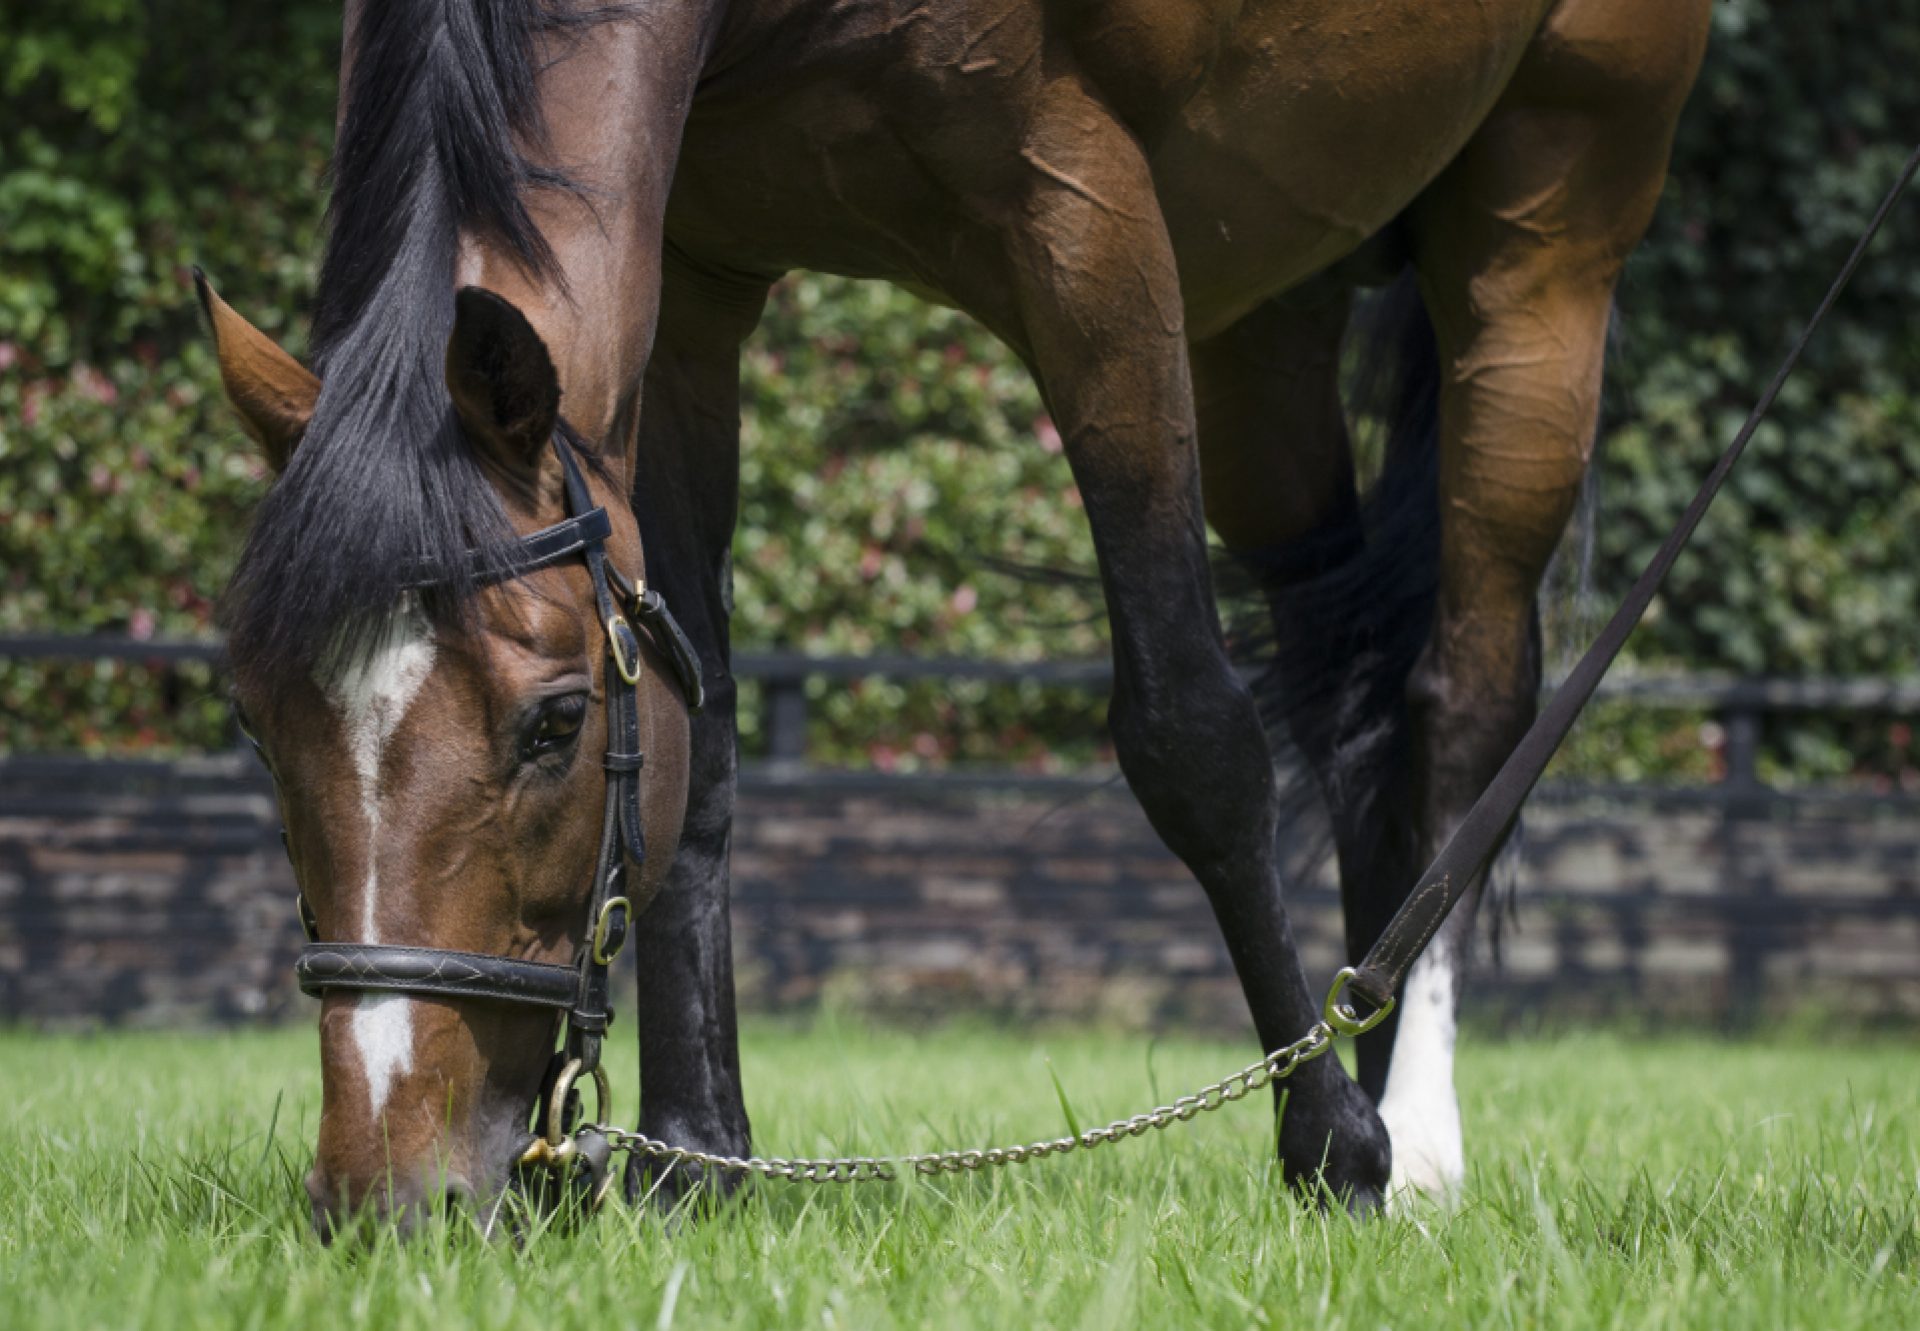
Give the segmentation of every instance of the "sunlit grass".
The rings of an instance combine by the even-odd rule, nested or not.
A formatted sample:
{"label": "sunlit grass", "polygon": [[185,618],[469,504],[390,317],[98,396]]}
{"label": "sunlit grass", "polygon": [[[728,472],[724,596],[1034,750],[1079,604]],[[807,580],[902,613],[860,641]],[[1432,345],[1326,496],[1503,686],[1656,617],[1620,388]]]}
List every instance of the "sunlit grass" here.
{"label": "sunlit grass", "polygon": [[[404,1247],[388,1239],[324,1250],[310,1239],[300,1182],[318,1111],[314,1037],[302,1031],[219,1036],[0,1037],[0,1327],[460,1327],[856,1326],[1109,1327],[1142,1325],[1831,1327],[1920,1325],[1920,1050],[1904,1043],[1739,1042],[1594,1035],[1468,1044],[1462,1068],[1473,1178],[1458,1208],[1364,1223],[1304,1210],[1282,1192],[1269,1159],[1269,1109],[1245,1103],[1166,1134],[997,1176],[848,1188],[766,1185],[717,1220],[669,1227],[652,1214],[613,1210],[581,1234],[545,1233],[516,1249],[443,1225]],[[1177,1095],[1246,1061],[1244,1045],[1087,1034],[875,1030],[850,1020],[749,1030],[745,1059],[758,1146],[780,1153],[919,1149],[1057,1134],[1064,1127],[1061,1094],[1082,1122],[1117,1116]],[[622,1049],[620,1101],[633,1106],[631,1055]]]}

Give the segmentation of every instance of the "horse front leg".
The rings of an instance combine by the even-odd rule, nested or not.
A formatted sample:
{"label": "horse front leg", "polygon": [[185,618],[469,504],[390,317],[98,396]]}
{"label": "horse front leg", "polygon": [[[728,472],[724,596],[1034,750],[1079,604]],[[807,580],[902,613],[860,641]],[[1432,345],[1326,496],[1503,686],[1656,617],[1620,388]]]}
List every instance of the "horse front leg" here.
{"label": "horse front leg", "polygon": [[[1368,501],[1376,517],[1364,519],[1340,383],[1351,296],[1343,288],[1314,303],[1298,297],[1268,303],[1192,349],[1207,518],[1218,537],[1264,590],[1273,640],[1257,686],[1306,765],[1326,811],[1337,860],[1351,961],[1358,962],[1418,873],[1405,684],[1426,636],[1432,574],[1434,526],[1428,441],[1404,436],[1389,448],[1386,469]],[[1384,1092],[1393,1037],[1392,1018],[1356,1042],[1356,1077],[1376,1102]]]}
{"label": "horse front leg", "polygon": [[[1298,961],[1282,896],[1276,839],[1279,806],[1270,753],[1252,697],[1227,658],[1210,584],[1181,293],[1172,253],[1141,146],[1077,81],[1067,74],[1050,81],[1026,135],[1027,186],[1005,237],[1008,264],[1000,274],[1014,293],[1020,339],[1053,413],[1091,522],[1111,622],[1116,680],[1109,718],[1122,769],[1157,833],[1197,876],[1220,922],[1264,1048],[1272,1052],[1301,1038],[1321,1015]],[[1357,1209],[1377,1205],[1387,1180],[1389,1142],[1371,1103],[1333,1057],[1323,1057],[1280,1086],[1279,1158],[1289,1182],[1323,1183]]]}
{"label": "horse front leg", "polygon": [[[739,345],[758,320],[767,286],[741,283],[733,299],[716,299],[712,282],[692,284],[670,267],[664,285],[658,333],[643,388],[633,499],[641,527],[651,584],[665,596],[699,652],[706,698],[704,709],[692,717],[687,817],[669,879],[634,929],[639,991],[638,1020],[642,1079],[640,1129],[656,1139],[726,1155],[748,1156],[750,1133],[740,1077],[730,925],[729,853],[736,784],[736,688],[729,666],[730,545],[738,509]],[[731,1189],[732,1177],[706,1180],[692,1167],[662,1168],[638,1155],[629,1162],[626,1184],[629,1200],[650,1194],[665,1207],[704,1182]]]}

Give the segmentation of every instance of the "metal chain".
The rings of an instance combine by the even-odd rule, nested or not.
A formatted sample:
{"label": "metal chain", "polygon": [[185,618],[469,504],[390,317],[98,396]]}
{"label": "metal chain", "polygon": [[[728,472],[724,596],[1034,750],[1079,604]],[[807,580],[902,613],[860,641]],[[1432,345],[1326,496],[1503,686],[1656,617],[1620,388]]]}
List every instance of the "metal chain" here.
{"label": "metal chain", "polygon": [[893,1181],[901,1169],[928,1176],[986,1170],[1099,1147],[1187,1121],[1290,1076],[1299,1066],[1324,1054],[1332,1047],[1336,1027],[1322,1019],[1300,1039],[1233,1074],[1166,1105],[1072,1135],[1025,1144],[891,1157],[844,1157],[824,1159],[726,1156],[664,1143],[641,1133],[594,1123],[581,1131],[600,1132],[615,1149],[671,1164],[692,1164],[722,1172],[809,1183]]}

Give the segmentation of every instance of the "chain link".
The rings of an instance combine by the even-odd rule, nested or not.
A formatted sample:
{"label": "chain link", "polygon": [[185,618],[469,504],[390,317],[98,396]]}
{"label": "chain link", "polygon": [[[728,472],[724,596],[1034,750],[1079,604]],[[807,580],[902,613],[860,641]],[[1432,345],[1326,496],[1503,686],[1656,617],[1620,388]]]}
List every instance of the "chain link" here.
{"label": "chain link", "polygon": [[1210,1112],[1288,1077],[1302,1064],[1319,1057],[1332,1047],[1335,1031],[1325,1020],[1316,1023],[1302,1038],[1231,1075],[1165,1105],[1073,1135],[1015,1145],[889,1157],[787,1158],[726,1156],[668,1144],[638,1132],[597,1124],[584,1128],[604,1135],[615,1149],[671,1164],[697,1165],[720,1172],[811,1183],[850,1183],[895,1180],[903,1169],[929,1176],[988,1170],[1107,1145]]}

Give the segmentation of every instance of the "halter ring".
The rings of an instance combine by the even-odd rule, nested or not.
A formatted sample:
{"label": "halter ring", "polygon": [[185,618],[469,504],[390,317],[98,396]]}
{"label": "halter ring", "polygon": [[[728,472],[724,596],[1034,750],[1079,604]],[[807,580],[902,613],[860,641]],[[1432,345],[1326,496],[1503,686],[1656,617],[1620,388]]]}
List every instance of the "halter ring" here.
{"label": "halter ring", "polygon": [[[569,1139],[566,1130],[566,1104],[584,1067],[582,1059],[574,1058],[569,1061],[556,1079],[548,1103],[544,1142],[552,1151],[559,1152]],[[611,1095],[608,1077],[603,1067],[597,1065],[591,1070],[596,1092],[596,1113],[592,1121],[603,1124],[611,1115]]]}

